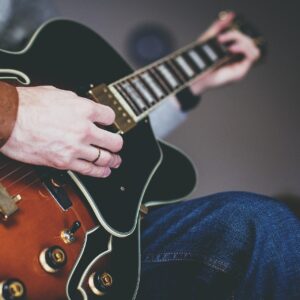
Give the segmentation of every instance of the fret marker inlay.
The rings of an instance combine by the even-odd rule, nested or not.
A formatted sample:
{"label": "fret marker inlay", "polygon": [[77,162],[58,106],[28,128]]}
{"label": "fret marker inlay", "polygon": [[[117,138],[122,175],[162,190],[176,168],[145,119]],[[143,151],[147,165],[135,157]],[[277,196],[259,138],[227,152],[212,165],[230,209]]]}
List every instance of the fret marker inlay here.
{"label": "fret marker inlay", "polygon": [[188,51],[190,52],[188,53],[191,58],[194,62],[201,70],[205,69],[206,65],[202,58],[201,58],[195,50],[190,50],[192,51]]}
{"label": "fret marker inlay", "polygon": [[164,94],[162,90],[156,83],[152,77],[149,73],[146,72],[141,75],[141,76],[152,90],[157,97],[160,98],[164,96]]}
{"label": "fret marker inlay", "polygon": [[168,69],[165,65],[162,64],[157,67],[157,68],[161,73],[170,85],[172,88],[176,88],[178,86],[178,82],[177,81],[173,75]]}
{"label": "fret marker inlay", "polygon": [[186,74],[188,77],[192,78],[194,75],[195,74],[191,67],[190,67],[186,61],[182,56],[179,56],[175,59],[178,64],[181,68]]}
{"label": "fret marker inlay", "polygon": [[212,61],[216,61],[218,58],[217,54],[216,54],[210,46],[206,44],[206,46],[205,44],[202,48]]}
{"label": "fret marker inlay", "polygon": [[132,80],[132,82],[139,91],[143,96],[149,104],[151,104],[155,102],[155,101],[154,97],[150,94],[146,87],[140,79],[136,78]]}
{"label": "fret marker inlay", "polygon": [[121,84],[123,88],[135,103],[139,108],[143,110],[145,107],[145,105],[143,101],[139,95],[134,89],[128,82],[121,83]]}

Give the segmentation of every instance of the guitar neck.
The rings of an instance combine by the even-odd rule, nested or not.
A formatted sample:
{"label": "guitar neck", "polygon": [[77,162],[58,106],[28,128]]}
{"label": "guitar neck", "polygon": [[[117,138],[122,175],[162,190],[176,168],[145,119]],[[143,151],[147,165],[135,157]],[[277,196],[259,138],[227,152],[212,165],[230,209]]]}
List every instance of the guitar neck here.
{"label": "guitar neck", "polygon": [[[109,85],[108,87],[104,84],[92,88],[89,92],[92,99],[97,102],[110,106],[116,112],[115,126],[122,134],[132,129],[137,123],[145,118],[150,112],[171,95],[175,94],[184,88],[197,77],[211,69],[221,65],[231,59],[232,55],[227,49],[227,47],[218,42],[217,38],[213,37],[203,42],[196,41],[161,59]],[[236,16],[232,23],[228,28],[240,31],[252,39],[261,52],[261,59],[266,55],[266,42],[259,32],[241,16]]]}
{"label": "guitar neck", "polygon": [[171,95],[177,93],[188,85],[193,79],[209,70],[224,62],[230,56],[225,47],[218,42],[216,38],[212,38],[202,43],[195,42],[143,68],[138,70],[132,74],[113,83],[109,87],[112,92],[120,98],[125,105],[128,113],[133,116],[136,122],[142,119],[146,116],[163,101]]}

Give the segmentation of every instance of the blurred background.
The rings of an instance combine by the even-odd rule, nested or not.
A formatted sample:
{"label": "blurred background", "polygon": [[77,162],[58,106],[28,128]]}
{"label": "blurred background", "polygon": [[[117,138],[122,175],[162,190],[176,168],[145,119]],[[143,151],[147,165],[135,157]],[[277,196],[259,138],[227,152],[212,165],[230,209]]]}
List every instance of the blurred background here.
{"label": "blurred background", "polygon": [[[241,12],[259,28],[269,42],[269,52],[266,61],[254,68],[248,77],[239,83],[209,92],[203,96],[202,102],[190,115],[187,121],[167,138],[167,141],[184,150],[194,162],[198,171],[198,185],[192,196],[204,195],[221,191],[240,190],[256,192],[283,199],[288,199],[292,203],[300,202],[300,159],[299,118],[300,114],[299,87],[300,51],[298,13],[297,1],[248,1],[187,0],[183,1],[173,0],[88,0],[55,0],[56,13],[63,17],[74,19],[94,29],[108,41],[135,67],[142,64],[141,60],[134,59],[132,52],[133,35],[138,30],[150,25],[161,34],[163,43],[158,45],[157,51],[170,51],[191,42],[215,20],[219,12],[225,9]],[[174,165],[174,171],[180,172]]]}

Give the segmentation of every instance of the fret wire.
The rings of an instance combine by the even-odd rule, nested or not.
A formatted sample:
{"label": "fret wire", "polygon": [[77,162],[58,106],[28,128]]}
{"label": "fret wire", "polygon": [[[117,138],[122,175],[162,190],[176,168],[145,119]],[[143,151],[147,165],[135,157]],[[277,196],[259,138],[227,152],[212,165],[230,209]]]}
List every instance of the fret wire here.
{"label": "fret wire", "polygon": [[167,65],[167,62],[163,63],[165,64],[161,64],[155,69],[157,69],[161,76],[168,84],[171,89],[172,90],[173,90],[178,87],[179,84],[174,76]]}
{"label": "fret wire", "polygon": [[160,87],[161,87],[165,94],[167,96],[172,90],[164,80],[157,70],[154,68],[153,68],[149,71],[150,75],[152,72],[152,77],[157,80],[155,81],[158,82]]}
{"label": "fret wire", "polygon": [[182,54],[182,58],[183,58],[187,66],[190,70],[191,71],[188,71],[194,73],[189,77],[190,78],[188,79],[193,78],[197,76],[200,75],[201,71],[199,73],[199,71],[196,67],[192,60],[190,58],[187,52],[186,52]]}
{"label": "fret wire", "polygon": [[[157,61],[137,71],[132,75],[127,76],[129,77],[134,75],[134,74],[138,76],[145,72],[148,72],[158,67],[160,64],[165,63],[169,60],[170,60],[186,51],[193,49],[196,46],[200,44],[198,43],[200,42],[196,41],[176,51],[165,57],[164,57]],[[163,83],[162,83],[163,85],[165,84]]]}
{"label": "fret wire", "polygon": [[205,69],[207,65],[206,63],[198,53],[195,49],[189,51],[189,55],[193,61],[198,70],[198,72],[202,73]]}
{"label": "fret wire", "polygon": [[114,86],[117,90],[126,100],[126,101],[131,108],[132,108],[134,112],[138,115],[143,112],[142,111],[139,107],[136,106],[136,105],[133,101],[130,96],[127,92],[128,91],[124,90],[121,84],[114,85]]}
{"label": "fret wire", "polygon": [[[111,84],[111,86],[116,86],[125,80],[129,80],[131,82],[134,78],[138,78],[148,90],[155,101],[152,106],[148,101],[146,105],[146,111],[139,109],[137,116],[139,119],[146,115],[155,107],[169,96],[181,90],[185,87],[197,76],[218,64],[221,61],[223,61],[228,58],[228,53],[222,45],[215,39],[211,39],[201,43],[196,41],[153,63]],[[174,60],[177,56],[181,56],[194,72],[194,77],[188,77],[186,73]],[[164,65],[178,83],[176,87],[172,87],[167,78],[157,69],[160,65]],[[216,61],[212,60],[203,48],[206,44],[217,56]],[[129,94],[126,98],[126,102],[130,101],[129,104],[133,109],[136,114],[138,109],[130,102],[135,102],[134,101]],[[201,62],[202,61],[206,64],[203,67],[195,61],[195,57],[191,55],[194,51]],[[143,78],[144,74],[148,76],[154,84],[154,87],[149,84],[148,81]],[[155,86],[164,94],[159,97],[154,88]],[[138,93],[139,91],[132,82],[132,88],[133,86]],[[142,93],[141,97],[144,101],[144,96]],[[120,87],[118,90],[120,93]]]}
{"label": "fret wire", "polygon": [[150,71],[150,70],[147,71],[140,75],[149,85],[153,91],[157,96],[158,99],[161,99],[165,97],[165,92],[162,87],[159,83],[154,77]]}
{"label": "fret wire", "polygon": [[211,48],[217,53],[218,57],[218,59],[223,58],[229,54],[229,53],[225,46],[224,46],[218,42],[216,38],[213,38],[208,41],[208,42]]}
{"label": "fret wire", "polygon": [[128,80],[124,80],[121,84],[122,88],[125,90],[132,100],[140,110],[144,111],[147,107],[144,102],[142,98],[141,98],[132,84],[131,85],[130,79],[126,79]]}
{"label": "fret wire", "polygon": [[214,51],[212,49],[209,44],[205,44],[202,48],[208,56],[212,62],[215,62],[218,58],[218,57]]}
{"label": "fret wire", "polygon": [[182,55],[192,69],[194,71],[195,75],[194,77],[200,75],[202,71],[203,70],[199,68],[196,64],[191,57],[188,52],[186,52]]}
{"label": "fret wire", "polygon": [[160,59],[140,69],[132,74],[126,76],[112,83],[112,85],[115,85],[119,83],[124,80],[128,79],[132,76],[136,75],[140,76],[139,75],[145,72],[147,72],[154,67],[164,62],[168,59],[176,56],[185,51],[189,49],[192,49],[198,45],[200,45],[200,43],[199,41],[195,41],[181,48],[167,56]]}
{"label": "fret wire", "polygon": [[139,90],[134,82],[135,80],[139,80],[137,76],[133,76],[132,79],[128,80],[129,81],[131,85],[135,90],[138,94],[144,103],[148,108],[151,106],[150,102],[148,101],[147,100],[140,90]]}
{"label": "fret wire", "polygon": [[178,70],[180,70],[180,71],[182,75],[185,79],[185,82],[191,79],[192,78],[188,76],[185,71],[179,63],[178,61],[178,57],[182,57],[184,55],[182,54],[178,56],[174,59],[174,64],[175,64]]}
{"label": "fret wire", "polygon": [[181,84],[185,83],[187,80],[184,76],[180,71],[178,67],[177,68],[175,61],[174,63],[174,59],[170,59],[168,62],[168,64],[172,69],[174,72],[177,78]]}
{"label": "fret wire", "polygon": [[141,75],[138,75],[138,77],[147,89],[152,96],[155,102],[158,102],[160,99],[155,93],[148,83],[144,79]]}
{"label": "fret wire", "polygon": [[211,60],[206,53],[202,48],[203,45],[198,45],[200,46],[195,47],[195,50],[197,53],[205,63],[206,65],[207,66],[203,69],[205,70],[211,66],[214,62],[212,61]]}

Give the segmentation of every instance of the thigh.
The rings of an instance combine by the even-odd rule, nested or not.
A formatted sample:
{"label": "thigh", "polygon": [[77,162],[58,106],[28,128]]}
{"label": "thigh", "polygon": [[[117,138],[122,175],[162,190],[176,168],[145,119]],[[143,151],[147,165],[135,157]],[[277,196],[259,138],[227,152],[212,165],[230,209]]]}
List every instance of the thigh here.
{"label": "thigh", "polygon": [[[299,222],[286,206],[270,198],[250,193],[236,192],[227,192],[157,208],[150,212],[142,222],[142,273],[140,290],[138,299],[181,299],[185,294],[185,299],[229,299],[234,291],[243,285],[247,286],[248,293],[262,294],[271,289],[285,290],[289,288],[286,280],[280,277],[282,266],[282,262],[274,256],[270,259],[268,253],[275,250],[283,255],[287,255],[285,244],[289,245],[291,262],[286,268],[293,272],[294,281],[300,279],[300,275],[295,266],[300,263],[300,257],[298,249],[300,240],[295,240],[294,232],[300,229]],[[262,276],[270,283],[269,278],[274,278],[273,273],[278,272],[278,277],[272,281],[272,288],[269,284],[261,285]],[[244,279],[254,270],[258,272],[250,274],[251,282]],[[260,278],[255,286],[255,278]]]}

